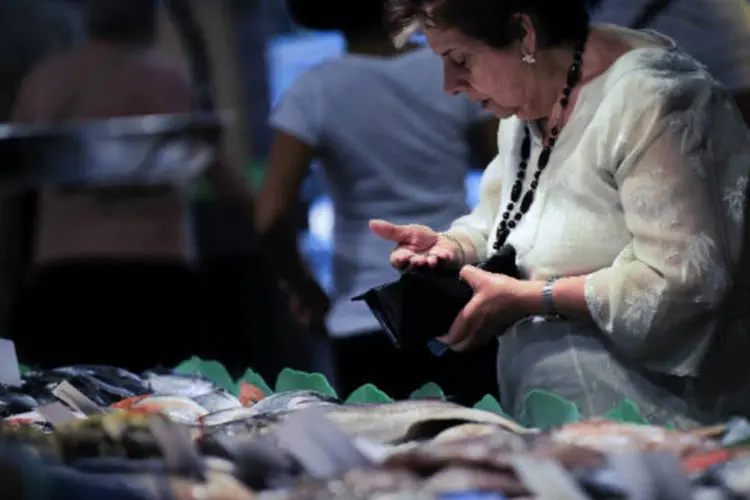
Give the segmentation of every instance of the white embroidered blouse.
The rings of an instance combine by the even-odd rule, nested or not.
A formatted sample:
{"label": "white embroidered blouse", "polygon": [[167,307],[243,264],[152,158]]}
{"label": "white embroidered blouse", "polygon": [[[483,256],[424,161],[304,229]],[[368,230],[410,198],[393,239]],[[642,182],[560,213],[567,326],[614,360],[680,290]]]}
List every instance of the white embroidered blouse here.
{"label": "white embroidered blouse", "polygon": [[[742,249],[744,208],[750,170],[750,135],[730,97],[699,63],[677,50],[672,41],[651,31],[638,32],[610,26],[634,46],[604,73],[583,87],[570,119],[560,135],[538,187],[534,203],[506,242],[516,247],[518,267],[531,279],[586,275],[585,295],[590,313],[599,327],[617,346],[655,370],[680,375],[695,375],[718,323],[717,307],[725,300],[733,280]],[[497,225],[510,197],[510,189],[518,168],[523,122],[515,118],[502,121],[498,132],[499,153],[483,175],[480,202],[472,213],[455,221],[449,232],[469,236],[482,260],[491,254]],[[541,136],[532,125],[532,152],[528,169],[533,172],[541,147]]]}

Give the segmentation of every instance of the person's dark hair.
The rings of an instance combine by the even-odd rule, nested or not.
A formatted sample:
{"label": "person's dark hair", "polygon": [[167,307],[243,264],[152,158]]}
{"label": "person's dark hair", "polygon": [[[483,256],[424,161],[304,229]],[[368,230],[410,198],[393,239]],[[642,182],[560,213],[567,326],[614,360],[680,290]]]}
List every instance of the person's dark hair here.
{"label": "person's dark hair", "polygon": [[84,0],[84,6],[87,24],[87,31],[90,38],[97,40],[124,42],[150,40],[156,38],[158,18],[158,0]]}
{"label": "person's dark hair", "polygon": [[431,26],[441,29],[455,29],[467,36],[476,39],[493,48],[504,49],[521,40],[525,34],[516,14],[528,14],[537,32],[538,43],[542,47],[550,47],[573,44],[583,39],[588,34],[589,16],[585,0],[387,0],[387,11],[390,22],[400,31],[406,30],[416,25]]}
{"label": "person's dark hair", "polygon": [[352,35],[385,29],[385,0],[286,0],[288,11],[294,23],[306,29],[325,31],[340,31],[347,35]]}

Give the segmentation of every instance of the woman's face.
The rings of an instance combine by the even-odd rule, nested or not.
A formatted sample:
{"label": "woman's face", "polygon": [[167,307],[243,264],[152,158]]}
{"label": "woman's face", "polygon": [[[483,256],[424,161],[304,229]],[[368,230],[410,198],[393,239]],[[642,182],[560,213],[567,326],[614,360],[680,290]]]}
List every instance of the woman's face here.
{"label": "woman's face", "polygon": [[526,120],[538,118],[539,110],[530,109],[530,91],[532,82],[530,66],[522,61],[523,54],[519,45],[503,50],[497,50],[468,37],[454,29],[425,28],[425,35],[430,46],[435,53],[442,58],[444,69],[444,89],[448,94],[455,95],[463,92],[473,101],[481,104],[485,109],[501,119],[515,115]]}

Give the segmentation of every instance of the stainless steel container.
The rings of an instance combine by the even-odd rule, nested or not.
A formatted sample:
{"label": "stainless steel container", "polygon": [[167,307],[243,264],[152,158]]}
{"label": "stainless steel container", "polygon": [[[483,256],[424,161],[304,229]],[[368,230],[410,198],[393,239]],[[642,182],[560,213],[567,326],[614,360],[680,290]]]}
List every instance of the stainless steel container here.
{"label": "stainless steel container", "polygon": [[148,116],[126,117],[66,124],[57,126],[10,124],[0,124],[0,184],[35,186],[54,185],[68,186],[145,185],[163,184],[182,185],[197,177],[215,160],[224,119],[215,115],[154,115]]}

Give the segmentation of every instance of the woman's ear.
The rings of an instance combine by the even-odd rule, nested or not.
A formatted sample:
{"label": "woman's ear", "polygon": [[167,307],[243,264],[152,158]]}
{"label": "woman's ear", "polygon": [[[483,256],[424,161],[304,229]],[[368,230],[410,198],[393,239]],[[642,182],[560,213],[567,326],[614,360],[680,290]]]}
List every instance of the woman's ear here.
{"label": "woman's ear", "polygon": [[529,15],[524,13],[520,13],[514,16],[518,27],[518,38],[521,51],[525,54],[529,54],[533,56],[537,53],[537,40],[535,28]]}

